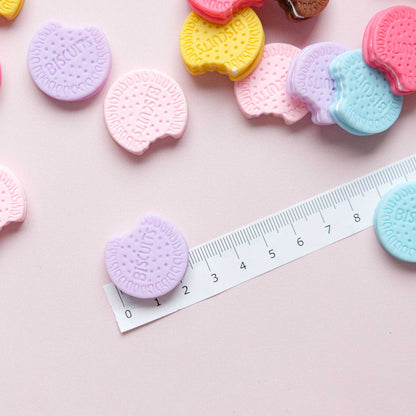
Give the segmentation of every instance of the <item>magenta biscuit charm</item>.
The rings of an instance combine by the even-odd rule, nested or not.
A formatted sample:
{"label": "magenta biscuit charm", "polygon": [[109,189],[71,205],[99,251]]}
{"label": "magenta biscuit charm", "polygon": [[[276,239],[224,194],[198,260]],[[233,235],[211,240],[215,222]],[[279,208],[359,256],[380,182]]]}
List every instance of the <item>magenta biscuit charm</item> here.
{"label": "magenta biscuit charm", "polygon": [[254,71],[246,78],[240,81],[235,82],[235,94],[240,108],[245,117],[249,118],[258,117],[263,114],[268,114],[283,118],[286,124],[292,124],[303,118],[308,112],[307,106],[300,100],[290,97],[286,90],[286,79],[289,68],[292,61],[301,50],[292,45],[279,43],[265,45],[262,59],[260,63]]}
{"label": "magenta biscuit charm", "polygon": [[107,39],[100,29],[93,27],[88,27],[80,29],[70,29],[62,27],[59,23],[51,21],[47,23],[40,28],[32,40],[29,48],[28,57],[29,71],[34,82],[40,90],[52,98],[63,101],[78,101],[87,99],[99,92],[107,80],[111,69],[111,52]]}
{"label": "magenta biscuit charm", "polygon": [[394,6],[377,13],[368,24],[364,34],[362,47],[364,60],[367,64],[384,72],[391,85],[391,88],[394,93],[400,95],[406,95],[416,92],[416,18],[416,9],[408,6]]}
{"label": "magenta biscuit charm", "polygon": [[187,269],[189,256],[187,245],[182,235],[177,228],[158,216],[149,215],[143,218],[134,230],[120,238],[111,239],[107,244],[105,252],[105,261],[108,273],[115,286],[128,295],[143,299],[155,298],[164,295],[176,287],[183,277]]}
{"label": "magenta biscuit charm", "polygon": [[155,140],[169,136],[178,139],[183,135],[187,121],[187,105],[185,97],[179,85],[170,77],[162,72],[151,70],[137,70],[125,74],[113,84],[106,97],[104,110],[106,123],[109,131],[114,140],[127,151],[137,155],[143,154]]}
{"label": "magenta biscuit charm", "polygon": [[27,205],[24,190],[18,179],[14,175],[11,171],[4,167],[0,166],[0,230],[5,226],[12,222],[20,222],[24,221],[26,215]]}
{"label": "magenta biscuit charm", "polygon": [[264,6],[265,0],[192,0],[188,0],[190,5],[195,12],[206,20],[219,24],[226,24],[232,17],[234,13],[241,9],[249,7],[259,7]]}

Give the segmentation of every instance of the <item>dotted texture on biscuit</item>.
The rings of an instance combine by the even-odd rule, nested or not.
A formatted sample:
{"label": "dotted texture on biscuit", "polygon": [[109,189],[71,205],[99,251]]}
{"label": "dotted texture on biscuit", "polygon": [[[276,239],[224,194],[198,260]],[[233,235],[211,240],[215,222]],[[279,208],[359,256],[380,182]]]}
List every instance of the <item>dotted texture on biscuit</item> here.
{"label": "dotted texture on biscuit", "polygon": [[334,100],[330,107],[330,111],[334,118],[351,129],[364,134],[376,134],[388,129],[397,119],[401,111],[403,98],[390,92],[390,86],[383,73],[366,65],[363,59],[361,50],[353,50],[340,55],[333,60],[330,66],[330,71],[335,83],[335,89]]}
{"label": "dotted texture on biscuit", "polygon": [[200,74],[210,71],[217,71],[228,75],[233,81],[245,76],[256,68],[252,65],[259,62],[264,46],[264,33],[262,25],[256,13],[249,8],[238,11],[226,25],[219,25],[209,22],[192,11],[187,18],[182,28],[180,36],[180,49],[187,69],[194,75]]}
{"label": "dotted texture on biscuit", "polygon": [[385,195],[380,201],[376,209],[374,219],[374,226],[376,234],[380,242],[387,251],[398,259],[409,262],[416,262],[416,183],[406,183],[395,187]]}

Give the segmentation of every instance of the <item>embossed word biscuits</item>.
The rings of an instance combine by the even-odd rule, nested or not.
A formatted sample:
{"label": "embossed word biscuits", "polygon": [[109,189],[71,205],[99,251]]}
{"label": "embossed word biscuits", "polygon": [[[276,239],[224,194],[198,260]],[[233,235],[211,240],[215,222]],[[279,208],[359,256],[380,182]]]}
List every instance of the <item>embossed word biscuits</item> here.
{"label": "embossed word biscuits", "polygon": [[329,72],[329,65],[336,56],[346,52],[345,46],[330,42],[321,42],[309,46],[303,49],[295,58],[292,62],[287,77],[287,90],[289,95],[306,103],[312,115],[312,120],[315,124],[322,125],[328,125],[336,123],[329,112],[329,107],[332,101],[335,90],[334,82]]}
{"label": "embossed word biscuits", "polygon": [[97,27],[88,27],[81,29],[68,29],[55,22],[47,22],[35,35],[29,47],[28,60],[29,71],[35,84],[46,94],[55,99],[65,101],[77,101],[89,98],[97,93],[104,85],[109,75],[111,68],[111,51],[105,35]]}
{"label": "embossed word biscuits", "polygon": [[161,72],[149,70],[137,70],[125,74],[114,83],[107,95],[104,108],[106,124],[113,139],[121,146],[129,152],[139,155],[143,154],[155,140],[169,136],[178,139],[183,135],[187,121],[187,104],[183,93],[179,85],[169,76]]}
{"label": "embossed word biscuits", "polygon": [[232,17],[235,12],[241,9],[254,6],[259,7],[263,6],[265,0],[188,0],[191,7],[196,13],[205,19],[214,23],[223,24],[227,23]]}
{"label": "embossed word biscuits", "polygon": [[329,0],[278,0],[279,4],[284,10],[288,19],[295,21],[301,21],[316,16],[324,10],[328,4]]}
{"label": "embossed word biscuits", "polygon": [[378,239],[387,252],[399,259],[408,262],[416,262],[416,183],[412,182],[399,185],[395,187],[382,197],[376,209],[374,219],[374,228]]}
{"label": "embossed word biscuits", "polygon": [[169,292],[176,287],[183,277],[186,271],[188,263],[188,250],[187,245],[182,235],[176,227],[157,216],[145,216],[134,230],[120,238],[111,239],[107,244],[105,252],[105,261],[108,273],[114,284],[125,293],[138,298],[147,299],[161,296]]}
{"label": "embossed word biscuits", "polygon": [[204,19],[194,12],[188,16],[182,28],[180,36],[180,50],[187,69],[194,75],[202,74],[208,71],[216,71],[228,75],[231,80],[236,81],[244,78],[252,72],[261,60],[264,44],[264,32],[260,20],[252,9],[246,8],[235,13],[232,19],[225,25],[214,24]]}
{"label": "embossed word biscuits", "polygon": [[353,134],[360,135],[368,135],[382,132],[390,128],[400,115],[403,98],[391,92],[389,83],[381,72],[366,65],[363,59],[361,50],[353,50],[337,56],[330,65],[330,72],[335,84],[335,94],[329,109],[332,116],[339,126]]}
{"label": "embossed word biscuits", "polygon": [[406,6],[394,6],[376,14],[367,26],[363,40],[363,55],[367,64],[383,71],[390,82],[392,91],[397,94],[404,95],[412,93],[416,91],[416,9]]}
{"label": "embossed word biscuits", "polygon": [[19,181],[11,171],[4,167],[0,166],[0,230],[9,223],[14,222],[20,222],[24,221],[26,215],[27,205],[24,190]]}
{"label": "embossed word biscuits", "polygon": [[12,20],[16,18],[20,12],[21,8],[23,7],[24,1],[25,0],[0,0],[0,16],[2,16],[9,20]]}
{"label": "embossed word biscuits", "polygon": [[283,118],[286,124],[292,124],[304,117],[308,111],[307,106],[302,102],[289,96],[286,90],[286,78],[289,67],[292,61],[301,50],[289,44],[275,43],[265,46],[262,60],[254,72],[244,79],[235,83],[235,94],[241,110],[247,118],[257,117],[263,114],[269,114]]}

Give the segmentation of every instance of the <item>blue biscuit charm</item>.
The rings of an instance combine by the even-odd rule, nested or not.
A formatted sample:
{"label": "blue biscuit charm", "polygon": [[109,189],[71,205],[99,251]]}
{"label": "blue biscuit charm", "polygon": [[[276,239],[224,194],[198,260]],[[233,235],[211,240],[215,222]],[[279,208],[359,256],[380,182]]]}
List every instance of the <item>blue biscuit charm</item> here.
{"label": "blue biscuit charm", "polygon": [[374,225],[376,234],[381,244],[390,254],[399,259],[408,262],[416,262],[416,182],[412,182],[399,185],[395,187],[382,197],[376,209],[374,219]]}
{"label": "blue biscuit charm", "polygon": [[336,57],[330,64],[330,72],[333,79],[336,91],[329,109],[332,116],[338,125],[354,135],[368,135],[380,133],[392,126],[399,116],[402,108],[403,98],[391,92],[389,83],[382,72],[374,68],[369,67],[363,60],[362,51],[360,49],[346,52]]}

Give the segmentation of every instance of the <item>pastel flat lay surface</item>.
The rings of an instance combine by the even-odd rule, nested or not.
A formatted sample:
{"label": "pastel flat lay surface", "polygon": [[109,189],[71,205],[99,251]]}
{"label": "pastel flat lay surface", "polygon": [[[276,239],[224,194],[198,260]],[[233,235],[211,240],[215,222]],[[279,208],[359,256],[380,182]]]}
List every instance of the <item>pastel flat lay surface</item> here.
{"label": "pastel flat lay surface", "polygon": [[[126,235],[147,213],[156,213],[177,226],[191,248],[416,152],[415,129],[416,95],[404,95],[401,115],[390,129],[373,136],[353,136],[336,125],[318,126],[307,115],[290,127],[276,117],[244,118],[236,102],[233,83],[226,75],[211,71],[194,77],[184,65],[179,47],[180,30],[191,10],[187,0],[157,2],[90,0],[27,0],[15,20],[2,19],[0,51],[3,80],[0,89],[0,164],[12,171],[24,187],[28,206],[25,222],[8,224],[0,231],[0,325],[2,332],[0,363],[0,415],[39,416],[189,415],[400,416],[416,415],[415,381],[416,321],[416,265],[397,260],[382,248],[372,228],[311,254],[203,302],[121,336],[102,286],[111,282],[104,260],[106,242],[112,237]],[[104,120],[104,101],[114,82],[135,68],[161,71],[176,81],[183,91],[189,112],[186,129],[180,141],[168,138],[155,141],[141,157],[128,152],[113,141]],[[108,81],[94,97],[73,103],[51,99],[34,84],[27,66],[28,45],[39,28],[51,19],[68,28],[99,27],[111,46],[112,66]],[[414,0],[331,0],[319,16],[300,22],[290,22],[276,0],[267,0],[261,8],[253,8],[262,23],[266,43],[285,43],[301,49],[317,42],[336,42],[351,50],[361,48],[364,30],[377,11],[396,5],[416,6]]]}

